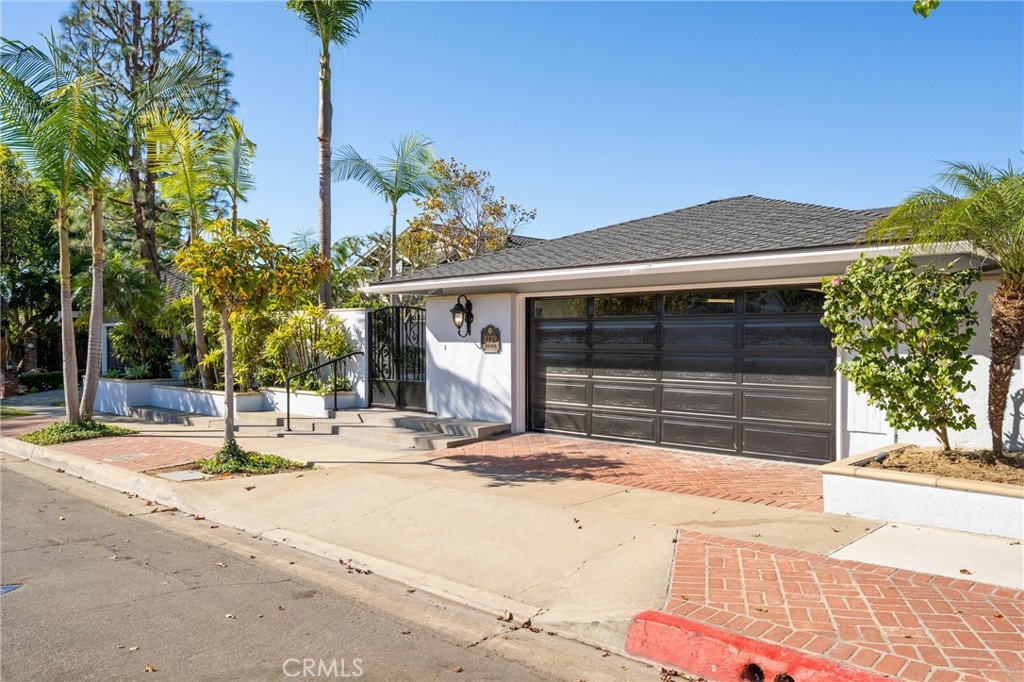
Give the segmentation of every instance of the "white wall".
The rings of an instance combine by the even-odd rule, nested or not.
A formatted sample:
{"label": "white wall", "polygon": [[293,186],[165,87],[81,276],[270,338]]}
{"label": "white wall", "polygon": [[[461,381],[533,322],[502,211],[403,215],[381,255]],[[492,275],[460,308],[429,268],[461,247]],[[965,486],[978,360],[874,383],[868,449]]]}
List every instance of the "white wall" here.
{"label": "white wall", "polygon": [[[856,394],[849,383],[840,377],[839,388],[845,409],[840,416],[841,439],[840,456],[845,457],[896,442],[911,442],[923,445],[938,445],[938,440],[931,432],[909,431],[897,431],[887,424],[881,412],[867,405],[866,399]],[[977,364],[967,377],[976,389],[966,393],[964,397],[976,419],[978,428],[949,434],[953,447],[989,447],[991,443],[988,426],[988,375],[990,360],[990,307],[989,298],[995,290],[997,282],[993,279],[985,279],[973,288],[978,294],[975,306],[979,313],[979,323],[969,351],[977,359]],[[1004,420],[1004,445],[1017,449],[1024,447],[1024,376],[1019,358],[1013,374]]]}
{"label": "white wall", "polygon": [[358,398],[354,407],[361,408],[367,407],[368,394],[369,352],[367,342],[367,309],[331,309],[330,314],[338,318],[343,322],[352,342],[354,351],[362,351],[363,355],[354,358],[347,363],[352,381],[352,389]]}
{"label": "white wall", "polygon": [[[426,302],[427,352],[427,410],[442,416],[511,423],[513,360],[516,344],[521,342],[522,332],[513,327],[514,293],[497,294],[476,294],[471,297],[474,319],[470,335],[464,339],[458,336],[449,311],[455,305],[456,297],[429,297]],[[502,347],[500,354],[484,354],[480,345],[480,332],[488,323],[500,329]]]}

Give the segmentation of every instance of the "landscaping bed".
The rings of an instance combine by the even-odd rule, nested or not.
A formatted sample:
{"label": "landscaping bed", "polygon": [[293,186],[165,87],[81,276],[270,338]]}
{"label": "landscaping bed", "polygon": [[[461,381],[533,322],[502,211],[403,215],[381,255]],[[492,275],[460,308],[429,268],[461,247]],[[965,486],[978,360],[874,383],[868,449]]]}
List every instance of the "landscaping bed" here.
{"label": "landscaping bed", "polygon": [[991,451],[977,449],[944,451],[937,447],[923,447],[911,445],[888,452],[880,462],[873,458],[865,461],[861,466],[872,468],[953,478],[1024,486],[1024,452],[1005,452],[1000,456],[994,456]]}

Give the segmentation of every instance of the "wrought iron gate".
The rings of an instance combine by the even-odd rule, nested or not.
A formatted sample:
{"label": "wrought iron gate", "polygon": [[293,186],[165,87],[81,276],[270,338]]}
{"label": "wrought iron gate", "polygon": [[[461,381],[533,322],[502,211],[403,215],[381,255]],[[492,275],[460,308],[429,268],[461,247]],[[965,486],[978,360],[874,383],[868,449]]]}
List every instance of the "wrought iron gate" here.
{"label": "wrought iron gate", "polygon": [[394,306],[371,311],[369,316],[370,380],[370,402],[371,406],[426,410],[425,309],[403,306]]}

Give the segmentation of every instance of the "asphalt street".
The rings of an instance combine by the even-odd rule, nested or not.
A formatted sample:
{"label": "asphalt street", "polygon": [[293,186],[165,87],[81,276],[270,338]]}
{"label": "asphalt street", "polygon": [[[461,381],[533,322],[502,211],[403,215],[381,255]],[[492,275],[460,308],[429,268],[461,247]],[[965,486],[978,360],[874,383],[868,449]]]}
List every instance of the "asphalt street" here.
{"label": "asphalt street", "polygon": [[536,680],[659,679],[655,670],[558,637],[522,628],[513,631],[494,617],[417,592],[376,576],[351,573],[343,566],[172,511],[22,461],[0,461],[0,583],[22,585],[0,597],[0,677],[6,682],[29,680],[278,680],[301,679],[424,680]]}

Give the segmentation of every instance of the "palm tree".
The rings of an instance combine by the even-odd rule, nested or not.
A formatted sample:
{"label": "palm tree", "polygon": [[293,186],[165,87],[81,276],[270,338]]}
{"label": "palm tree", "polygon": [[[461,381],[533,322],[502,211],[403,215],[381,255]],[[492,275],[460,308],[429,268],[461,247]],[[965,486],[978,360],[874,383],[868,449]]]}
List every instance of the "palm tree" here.
{"label": "palm tree", "polygon": [[[376,164],[360,156],[351,145],[344,145],[335,152],[333,163],[334,180],[355,180],[389,202],[391,207],[390,275],[396,276],[397,214],[397,205],[400,199],[406,195],[427,196],[436,185],[436,180],[431,170],[434,159],[432,141],[418,133],[405,133],[397,143],[392,142],[393,156],[380,158]],[[392,295],[392,305],[397,300]]]}
{"label": "palm tree", "polygon": [[901,243],[911,242],[937,251],[951,243],[965,243],[978,255],[996,261],[1001,270],[996,291],[991,297],[991,351],[989,381],[988,416],[993,451],[1001,454],[1003,447],[1003,422],[1014,363],[1024,347],[1024,176],[1009,165],[1004,169],[978,164],[948,163],[938,175],[939,183],[912,194],[887,217],[869,228],[870,239]]}
{"label": "palm tree", "polygon": [[224,188],[231,202],[231,230],[237,234],[238,216],[238,201],[246,199],[247,192],[255,187],[251,168],[256,146],[245,134],[242,124],[233,115],[227,115],[225,125],[213,140],[213,166],[219,175],[218,182]]}
{"label": "palm tree", "polygon": [[[215,166],[212,147],[186,115],[174,116],[165,111],[152,114],[149,118],[146,136],[147,151],[161,194],[172,210],[187,217],[189,234],[188,244],[198,240],[203,229],[210,220],[210,205],[217,188],[217,176],[224,177],[223,168],[219,172]],[[212,388],[214,382],[212,370],[202,362],[207,353],[203,322],[203,302],[194,286],[192,300],[194,333],[197,359],[203,388]]]}
{"label": "palm tree", "polygon": [[[323,258],[329,257],[331,245],[331,146],[333,109],[331,97],[331,81],[330,48],[332,44],[343,46],[357,35],[362,17],[372,4],[370,0],[287,0],[287,7],[296,12],[320,41],[319,74],[319,114],[318,119],[319,167],[319,252]],[[331,290],[329,279],[320,285],[319,298],[321,306],[330,307]]]}
{"label": "palm tree", "polygon": [[[93,233],[93,299],[99,291],[100,309],[102,305],[102,211],[99,190],[116,144],[114,132],[118,127],[97,99],[95,75],[78,73],[61,55],[52,38],[47,41],[49,54],[19,42],[4,39],[0,51],[0,117],[3,123],[5,142],[21,153],[38,178],[48,186],[55,196],[59,252],[63,373],[66,413],[69,422],[76,423],[91,414],[91,398],[78,404],[78,369],[74,338],[69,241],[68,210],[75,194],[89,191]],[[90,346],[99,341],[102,318],[100,311],[100,325],[90,324]],[[98,373],[98,364],[92,363],[88,367]]]}

